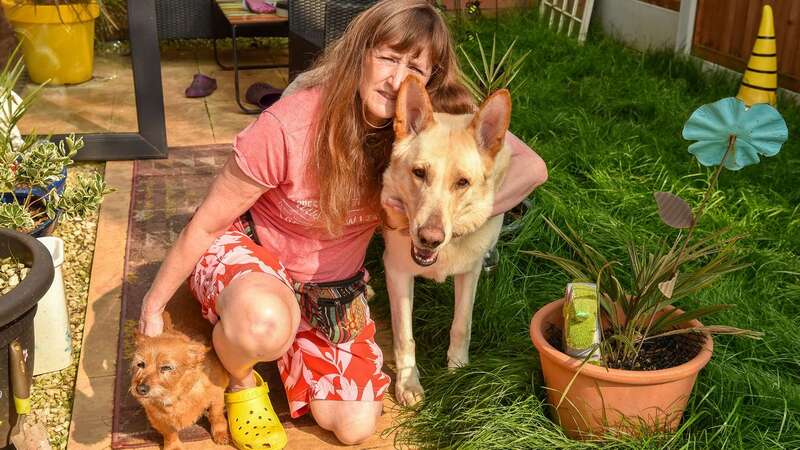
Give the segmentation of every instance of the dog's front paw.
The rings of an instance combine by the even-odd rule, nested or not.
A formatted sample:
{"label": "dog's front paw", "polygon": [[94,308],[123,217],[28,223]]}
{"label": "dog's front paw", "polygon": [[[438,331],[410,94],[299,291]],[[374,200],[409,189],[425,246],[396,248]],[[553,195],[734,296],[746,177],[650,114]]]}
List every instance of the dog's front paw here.
{"label": "dog's front paw", "polygon": [[181,441],[177,439],[170,441],[169,442],[165,441],[164,446],[164,450],[184,450],[184,447]]}
{"label": "dog's front paw", "polygon": [[424,398],[424,392],[419,380],[418,372],[416,367],[410,367],[412,368],[400,369],[398,373],[395,392],[397,400],[400,404],[408,407],[412,407],[418,404]]}
{"label": "dog's front paw", "polygon": [[458,369],[462,367],[464,367],[468,365],[468,359],[466,360],[455,359],[452,359],[448,360],[448,370],[449,372],[453,372]]}
{"label": "dog's front paw", "polygon": [[219,445],[225,445],[229,444],[230,440],[230,436],[226,428],[221,430],[216,430],[212,431],[212,438],[213,442]]}
{"label": "dog's front paw", "polygon": [[449,371],[454,371],[454,370],[468,365],[469,361],[469,357],[468,352],[459,352],[459,354],[455,353],[448,352],[448,362],[447,366]]}
{"label": "dog's front paw", "polygon": [[409,407],[415,406],[424,398],[424,392],[422,387],[418,380],[414,380],[413,382],[409,381],[402,387],[399,383],[396,387],[396,395],[399,402],[403,405]]}
{"label": "dog's front paw", "polygon": [[452,329],[450,343],[447,353],[448,370],[451,371],[461,367],[467,366],[469,362],[469,355],[470,335],[468,330],[465,332],[461,332]]}

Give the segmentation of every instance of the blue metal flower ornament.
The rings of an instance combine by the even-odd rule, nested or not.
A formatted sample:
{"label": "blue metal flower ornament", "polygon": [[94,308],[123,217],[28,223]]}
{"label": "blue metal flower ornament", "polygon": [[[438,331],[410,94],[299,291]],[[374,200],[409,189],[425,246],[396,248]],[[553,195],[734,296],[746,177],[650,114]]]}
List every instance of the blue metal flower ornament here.
{"label": "blue metal flower ornament", "polygon": [[713,103],[704,105],[693,112],[683,129],[683,139],[698,141],[689,146],[689,152],[696,156],[699,162],[705,166],[716,166],[724,162],[724,166],[730,170],[738,170],[746,166],[760,162],[759,155],[774,156],[779,152],[782,145],[788,138],[788,130],[785,122],[779,112],[768,104],[756,104],[749,108],[741,101],[733,97],[722,99]]}

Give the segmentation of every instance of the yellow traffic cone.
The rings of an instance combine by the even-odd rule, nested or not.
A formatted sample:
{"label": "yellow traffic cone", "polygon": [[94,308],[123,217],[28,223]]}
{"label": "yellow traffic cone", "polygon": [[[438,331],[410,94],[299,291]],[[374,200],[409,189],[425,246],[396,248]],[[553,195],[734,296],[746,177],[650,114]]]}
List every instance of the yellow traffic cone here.
{"label": "yellow traffic cone", "polygon": [[768,103],[773,106],[776,104],[777,76],[777,56],[775,32],[772,8],[768,5],[763,5],[762,14],[757,38],[754,45],[748,65],[743,77],[737,98],[741,100],[748,106],[759,103]]}

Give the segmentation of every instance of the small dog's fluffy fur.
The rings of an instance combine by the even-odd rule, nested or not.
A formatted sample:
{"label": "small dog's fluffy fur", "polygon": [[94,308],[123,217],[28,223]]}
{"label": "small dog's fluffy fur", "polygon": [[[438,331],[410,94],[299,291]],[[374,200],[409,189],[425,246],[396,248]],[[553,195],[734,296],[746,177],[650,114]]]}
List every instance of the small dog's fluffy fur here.
{"label": "small dog's fluffy fur", "polygon": [[152,427],[163,435],[165,450],[175,450],[183,448],[177,432],[193,424],[207,409],[213,442],[225,445],[229,440],[227,421],[224,414],[224,393],[228,383],[228,376],[212,348],[200,340],[174,330],[169,324],[165,324],[165,332],[155,337],[136,335],[136,348],[132,363],[132,376],[130,392],[142,405]]}

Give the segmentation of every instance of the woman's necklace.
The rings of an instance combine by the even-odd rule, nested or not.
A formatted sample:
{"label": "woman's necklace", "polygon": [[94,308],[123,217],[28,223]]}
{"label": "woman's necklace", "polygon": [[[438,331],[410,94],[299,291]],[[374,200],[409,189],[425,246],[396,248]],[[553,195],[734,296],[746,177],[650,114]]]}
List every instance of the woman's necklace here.
{"label": "woman's necklace", "polygon": [[387,119],[387,120],[384,124],[380,125],[375,125],[368,120],[366,113],[366,106],[362,101],[362,116],[364,121],[370,128],[375,129],[381,129],[385,128],[390,125],[393,121],[392,119]]}

